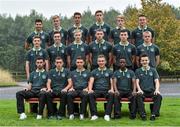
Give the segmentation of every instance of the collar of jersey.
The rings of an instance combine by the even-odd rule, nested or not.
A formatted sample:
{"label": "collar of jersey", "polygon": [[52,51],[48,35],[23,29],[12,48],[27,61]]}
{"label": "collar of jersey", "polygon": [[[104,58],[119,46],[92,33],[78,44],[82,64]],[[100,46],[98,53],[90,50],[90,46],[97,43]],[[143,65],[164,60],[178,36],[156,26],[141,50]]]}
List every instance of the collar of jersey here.
{"label": "collar of jersey", "polygon": [[[61,46],[64,44],[60,43],[59,47],[63,47]],[[54,45],[52,46],[56,47],[58,46],[54,43]]]}
{"label": "collar of jersey", "polygon": [[80,43],[77,43],[75,40],[73,43],[77,45],[82,45],[83,44],[82,40]]}
{"label": "collar of jersey", "polygon": [[77,27],[74,23],[73,27],[75,28],[79,28],[83,25],[81,24],[78,26]]}
{"label": "collar of jersey", "polygon": [[103,70],[98,67],[98,68],[99,71],[103,71],[107,70],[106,66]]}
{"label": "collar of jersey", "polygon": [[42,69],[43,70],[36,69],[36,72],[44,72],[46,70]]}
{"label": "collar of jersey", "polygon": [[144,42],[143,45],[145,47],[152,46],[152,43],[151,43],[148,45],[147,46]]}
{"label": "collar of jersey", "polygon": [[100,25],[97,21],[96,24],[98,26],[103,26],[104,24],[104,23],[103,21]]}
{"label": "collar of jersey", "polygon": [[56,30],[54,27],[53,31],[61,31],[62,29],[61,25],[60,27],[59,25],[59,29]]}
{"label": "collar of jersey", "polygon": [[148,66],[146,70],[142,67],[141,66],[142,71],[145,71],[150,70],[150,66]]}
{"label": "collar of jersey", "polygon": [[41,35],[43,32],[43,30],[42,30],[39,32],[38,33],[35,29],[34,33],[36,34],[40,33]]}
{"label": "collar of jersey", "polygon": [[85,68],[83,68],[82,71],[81,71],[78,69],[75,70],[78,72],[82,72],[85,71]]}
{"label": "collar of jersey", "polygon": [[139,25],[138,28],[140,30],[146,30],[147,29],[147,25],[143,28],[142,29]]}
{"label": "collar of jersey", "polygon": [[123,44],[122,42],[118,43],[123,46],[128,46],[129,44],[128,40],[126,43],[127,44]]}
{"label": "collar of jersey", "polygon": [[36,50],[33,46],[32,50],[35,51],[40,51],[41,49],[41,47],[37,49]]}
{"label": "collar of jersey", "polygon": [[97,40],[95,40],[95,43],[98,44],[104,44],[105,42],[104,38],[102,41],[103,42],[97,42]]}
{"label": "collar of jersey", "polygon": [[120,30],[127,29],[124,27],[120,27],[118,26],[115,28],[119,30],[120,28]]}
{"label": "collar of jersey", "polygon": [[125,71],[121,71],[123,70],[119,69],[120,72],[127,72],[128,69],[126,67]]}
{"label": "collar of jersey", "polygon": [[[60,71],[60,72],[63,72],[64,71],[64,67],[62,67]],[[55,67],[56,72],[59,72],[59,70],[56,68]]]}

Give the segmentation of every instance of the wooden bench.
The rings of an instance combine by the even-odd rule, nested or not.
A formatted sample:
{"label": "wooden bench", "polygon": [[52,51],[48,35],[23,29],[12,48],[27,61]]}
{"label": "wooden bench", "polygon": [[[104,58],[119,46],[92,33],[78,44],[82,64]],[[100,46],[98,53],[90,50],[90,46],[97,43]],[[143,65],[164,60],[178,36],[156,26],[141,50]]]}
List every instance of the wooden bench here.
{"label": "wooden bench", "polygon": [[[30,105],[34,103],[39,103],[39,99],[37,98],[28,98],[30,99],[26,99],[25,102],[29,104],[28,112],[31,113],[31,110]],[[96,103],[106,103],[107,101],[107,99],[105,98],[96,98]],[[153,104],[153,99],[151,98],[145,98],[144,101],[144,103],[149,104]],[[130,103],[129,99],[127,98],[121,98],[121,103]],[[80,104],[81,103],[81,99],[78,97],[74,99],[74,103],[79,103]],[[55,103],[59,104],[60,102],[60,98],[54,98],[53,101],[53,103]],[[47,110],[45,110],[44,109],[43,116],[47,116]],[[88,115],[90,116],[89,112],[90,113],[89,108],[88,107]]]}

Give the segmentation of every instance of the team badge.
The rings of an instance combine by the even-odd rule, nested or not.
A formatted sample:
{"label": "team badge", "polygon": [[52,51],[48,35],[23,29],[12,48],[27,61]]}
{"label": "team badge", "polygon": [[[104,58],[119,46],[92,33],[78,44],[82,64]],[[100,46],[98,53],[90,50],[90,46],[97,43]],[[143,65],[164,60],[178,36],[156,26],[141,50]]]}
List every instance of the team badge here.
{"label": "team badge", "polygon": [[83,52],[84,50],[84,48],[82,46],[80,50]]}
{"label": "team badge", "polygon": [[83,77],[87,77],[87,74],[85,73],[84,72]]}
{"label": "team badge", "polygon": [[154,52],[154,48],[150,48],[150,51],[153,52]]}
{"label": "team badge", "polygon": [[144,52],[144,49],[141,49],[141,52]]}
{"label": "team badge", "polygon": [[64,37],[64,33],[61,33],[61,37]]}
{"label": "team badge", "polygon": [[105,73],[105,76],[108,77],[110,75],[107,73]]}
{"label": "team badge", "polygon": [[106,28],[103,28],[103,31],[106,32]]}
{"label": "team badge", "polygon": [[150,74],[148,75],[153,76],[153,73],[151,72],[148,73]]}
{"label": "team badge", "polygon": [[30,56],[34,56],[33,52],[32,54],[31,52]]}
{"label": "team badge", "polygon": [[129,78],[130,78],[130,74],[127,74],[126,77]]}
{"label": "team badge", "polygon": [[76,78],[78,76],[76,74],[72,77]]}
{"label": "team badge", "polygon": [[129,51],[127,52],[131,52],[131,48],[126,49]]}
{"label": "team badge", "polygon": [[42,76],[42,79],[46,79],[46,75],[44,73]]}
{"label": "team badge", "polygon": [[96,47],[93,47],[93,50],[96,50]]}
{"label": "team badge", "polygon": [[61,53],[64,53],[64,49],[63,50],[62,48]]}
{"label": "team badge", "polygon": [[34,76],[33,79],[34,77],[34,79],[38,77]]}
{"label": "team badge", "polygon": [[56,53],[54,52],[56,51],[51,51],[52,54]]}
{"label": "team badge", "polygon": [[103,46],[103,50],[106,50],[108,48],[105,46]]}
{"label": "team badge", "polygon": [[41,39],[44,39],[46,37],[43,35],[41,35]]}
{"label": "team badge", "polygon": [[55,73],[54,75],[53,73],[53,77],[56,77]]}
{"label": "team badge", "polygon": [[39,55],[42,56],[44,54],[41,52],[39,52]]}
{"label": "team badge", "polygon": [[66,74],[62,73],[62,77],[65,77],[65,75]]}

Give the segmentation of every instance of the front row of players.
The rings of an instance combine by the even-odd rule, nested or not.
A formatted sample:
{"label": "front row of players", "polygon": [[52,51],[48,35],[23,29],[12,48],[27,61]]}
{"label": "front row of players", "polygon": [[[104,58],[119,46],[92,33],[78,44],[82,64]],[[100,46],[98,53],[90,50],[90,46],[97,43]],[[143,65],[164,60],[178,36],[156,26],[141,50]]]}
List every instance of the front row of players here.
{"label": "front row of players", "polygon": [[[146,120],[146,116],[143,99],[146,97],[152,97],[154,103],[152,108],[150,120],[155,120],[155,118],[159,116],[160,107],[162,98],[159,91],[159,77],[157,71],[153,68],[149,66],[149,59],[147,55],[143,54],[140,58],[140,62],[142,67],[136,70],[135,75],[134,72],[126,68],[126,62],[125,58],[120,58],[119,62],[120,64],[120,68],[114,72],[106,67],[106,60],[104,55],[99,55],[97,61],[99,67],[90,72],[84,68],[85,61],[81,57],[77,57],[76,62],[77,69],[71,72],[67,69],[63,67],[63,62],[62,58],[58,57],[55,60],[55,64],[56,68],[50,70],[48,74],[44,69],[44,62],[43,58],[39,57],[36,60],[36,65],[37,69],[30,74],[28,87],[23,90],[16,93],[17,103],[17,110],[20,115],[20,120],[27,118],[24,107],[24,99],[35,97],[39,97],[39,103],[37,119],[42,119],[43,110],[46,103],[47,104],[48,112],[48,118],[51,119],[55,117],[55,115],[57,119],[62,119],[62,117],[65,117],[65,109],[67,104],[69,119],[74,119],[74,109],[73,100],[76,96],[81,98],[80,115],[80,119],[83,120],[86,112],[86,106],[89,101],[89,105],[91,114],[91,120],[95,120],[98,119],[97,109],[96,104],[96,98],[102,97],[107,99],[107,105],[106,105],[104,118],[106,121],[110,121],[113,103],[114,105],[114,118],[121,118],[121,98],[129,98],[130,102],[130,119],[136,119],[136,112],[138,112],[142,120]],[[60,105],[56,112],[53,105],[53,98],[60,98]]]}

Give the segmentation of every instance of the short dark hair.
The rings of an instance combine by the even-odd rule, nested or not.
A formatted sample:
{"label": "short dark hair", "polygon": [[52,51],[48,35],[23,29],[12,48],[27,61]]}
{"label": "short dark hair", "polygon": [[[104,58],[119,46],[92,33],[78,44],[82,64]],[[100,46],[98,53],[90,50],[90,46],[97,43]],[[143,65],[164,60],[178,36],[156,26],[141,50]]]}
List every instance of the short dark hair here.
{"label": "short dark hair", "polygon": [[75,59],[78,60],[83,60],[84,61],[83,57],[81,56],[79,56]]}
{"label": "short dark hair", "polygon": [[144,53],[140,55],[140,59],[143,57],[148,57],[149,59],[149,56],[145,53]]}
{"label": "short dark hair", "polygon": [[39,60],[43,60],[44,62],[44,58],[40,56],[39,55],[36,59],[36,61]]}
{"label": "short dark hair", "polygon": [[63,59],[59,56],[58,55],[55,59],[55,61],[58,60],[62,60],[63,62]]}
{"label": "short dark hair", "polygon": [[35,25],[37,22],[41,22],[42,24],[42,20],[40,19],[36,19],[35,21]]}
{"label": "short dark hair", "polygon": [[126,58],[122,56],[122,57],[119,58],[119,62],[121,59],[125,59],[126,61]]}
{"label": "short dark hair", "polygon": [[38,35],[34,35],[33,37],[33,41],[35,38],[39,38],[41,41],[41,37]]}
{"label": "short dark hair", "polygon": [[127,29],[124,29],[120,30],[120,34],[121,33],[127,32],[128,34],[128,30]]}
{"label": "short dark hair", "polygon": [[138,17],[147,17],[147,16],[143,14],[139,14]]}
{"label": "short dark hair", "polygon": [[103,29],[99,28],[99,29],[94,30],[97,32],[101,31],[104,32]]}
{"label": "short dark hair", "polygon": [[95,16],[97,13],[102,13],[103,15],[103,11],[102,10],[98,10],[95,12]]}
{"label": "short dark hair", "polygon": [[81,13],[79,12],[75,12],[73,16],[75,17],[75,15],[80,15],[81,18]]}
{"label": "short dark hair", "polygon": [[54,34],[60,34],[61,37],[61,33],[58,31],[54,31]]}

